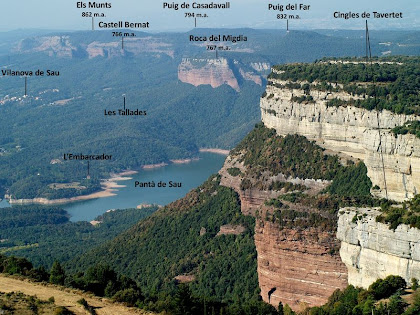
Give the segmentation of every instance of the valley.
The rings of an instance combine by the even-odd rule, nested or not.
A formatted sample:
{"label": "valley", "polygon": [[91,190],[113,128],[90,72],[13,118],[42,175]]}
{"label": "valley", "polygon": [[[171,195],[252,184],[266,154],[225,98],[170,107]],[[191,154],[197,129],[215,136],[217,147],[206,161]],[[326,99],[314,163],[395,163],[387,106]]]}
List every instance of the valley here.
{"label": "valley", "polygon": [[[216,149],[204,149],[204,152],[199,153],[197,158],[193,160],[173,160],[171,164],[153,165],[147,165],[138,171],[126,171],[113,175],[108,179],[101,181],[102,191],[76,197],[57,199],[36,198],[32,199],[4,200],[4,208],[13,205],[27,205],[36,204],[53,206],[57,205],[68,211],[72,221],[90,221],[109,210],[124,208],[133,208],[142,204],[150,204],[165,205],[183,196],[191,189],[199,185],[210,175],[220,168],[227,152]],[[49,185],[55,189],[87,189],[79,184],[75,185],[55,183]],[[158,187],[159,182],[166,183],[165,187]],[[177,186],[170,187],[170,182],[177,183]],[[150,183],[150,185],[140,185],[144,183]]]}
{"label": "valley", "polygon": [[[413,15],[372,10],[372,22],[364,11],[345,12],[337,3],[333,17],[366,29],[319,29],[320,22],[314,27],[296,27],[310,22],[316,4],[269,4],[260,27],[229,26],[206,27],[219,11],[231,14],[237,3],[192,4],[193,8],[207,11],[188,11],[190,3],[161,3],[159,21],[176,26],[179,18],[196,27],[189,30],[158,31],[152,13],[133,5],[132,16],[118,17],[122,3],[88,3],[101,11],[87,12],[85,3],[77,1],[76,8],[88,30],[41,30],[0,32],[0,313],[92,314],[347,315],[411,315],[420,313],[420,56],[419,27],[402,28]],[[402,21],[394,29],[377,27],[386,19]],[[275,29],[262,28],[271,18],[279,25]]]}
{"label": "valley", "polygon": [[[19,77],[1,76],[2,88],[0,92],[1,112],[1,161],[8,166],[0,171],[0,189],[13,199],[60,199],[95,193],[101,189],[101,180],[126,169],[139,170],[142,165],[164,163],[170,160],[197,157],[199,147],[216,147],[229,150],[242,138],[259,119],[258,100],[264,89],[271,64],[282,62],[311,61],[326,55],[357,55],[356,39],[326,36],[313,32],[296,31],[288,33],[246,29],[235,30],[229,29],[210,30],[195,29],[194,36],[211,38],[208,34],[221,33],[220,39],[246,35],[247,40],[216,43],[232,47],[230,51],[216,53],[205,49],[204,44],[185,41],[191,33],[153,34],[134,32],[137,37],[125,39],[124,51],[108,32],[87,33],[83,32],[59,33],[23,39],[11,44],[11,52],[0,55],[2,71],[16,70],[34,73],[27,78],[27,96],[22,95],[25,81]],[[113,156],[111,160],[92,163],[91,179],[86,182],[86,161],[65,161],[60,157],[69,152],[84,154],[103,154]],[[81,181],[86,190],[50,190],[49,184]],[[127,102],[125,111],[145,113],[145,115],[103,115],[108,112],[119,113],[123,107],[123,97]],[[312,47],[311,54],[303,54],[306,45]],[[47,130],[53,130],[56,139],[50,139]],[[373,49],[380,51],[383,47],[375,42]],[[47,76],[48,71],[53,71],[57,76]],[[8,130],[16,130],[11,137]],[[124,155],[128,151],[133,152],[128,156]],[[33,156],[29,161],[25,156]]]}

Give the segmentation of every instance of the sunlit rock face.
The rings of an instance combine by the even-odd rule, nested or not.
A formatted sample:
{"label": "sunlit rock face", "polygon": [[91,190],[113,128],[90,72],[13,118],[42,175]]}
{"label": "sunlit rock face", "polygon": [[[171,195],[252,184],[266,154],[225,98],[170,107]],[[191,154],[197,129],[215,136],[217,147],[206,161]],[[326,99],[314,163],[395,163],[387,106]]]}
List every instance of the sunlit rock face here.
{"label": "sunlit rock face", "polygon": [[[404,225],[399,225],[395,231],[389,229],[388,225],[376,221],[376,217],[381,213],[376,209],[362,208],[345,208],[340,210],[338,222],[337,237],[341,242],[340,255],[348,270],[348,278],[349,284],[356,286],[367,288],[375,281],[380,278],[384,278],[389,275],[398,275],[403,277],[409,284],[412,278],[420,279],[420,230]],[[358,216],[358,221],[354,220],[355,216]]]}
{"label": "sunlit rock face", "polygon": [[[280,88],[273,85],[267,85],[266,96],[262,98],[260,103],[262,120],[267,127],[275,129],[279,135],[294,134],[299,134],[315,141],[324,148],[363,160],[368,170],[368,175],[375,187],[376,184],[379,188],[371,192],[378,196],[400,201],[411,198],[420,191],[420,139],[410,134],[395,136],[390,130],[395,127],[403,125],[406,121],[419,120],[419,116],[396,114],[386,110],[380,112],[375,110],[371,111],[353,106],[339,107],[331,106],[327,108],[327,101],[335,97],[344,100],[358,97],[342,92],[333,93],[311,90],[310,95],[313,99],[312,103],[306,102],[298,103],[291,100],[293,96],[298,97],[304,95],[304,91],[300,89],[294,89]],[[277,80],[272,80],[273,84],[284,85],[288,82]]]}

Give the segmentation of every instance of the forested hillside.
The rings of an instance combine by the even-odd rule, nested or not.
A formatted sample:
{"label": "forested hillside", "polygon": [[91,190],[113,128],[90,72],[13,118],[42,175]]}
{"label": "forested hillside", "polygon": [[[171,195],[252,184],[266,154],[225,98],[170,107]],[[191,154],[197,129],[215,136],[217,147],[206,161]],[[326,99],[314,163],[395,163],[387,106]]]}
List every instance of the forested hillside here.
{"label": "forested hillside", "polygon": [[[239,92],[225,84],[215,89],[207,85],[195,87],[179,81],[177,76],[178,66],[183,58],[199,58],[205,60],[215,60],[215,54],[188,42],[189,35],[201,36],[208,35],[209,30],[197,29],[187,33],[163,33],[153,35],[137,32],[136,42],[127,42],[127,50],[122,50],[110,32],[92,32],[56,33],[23,39],[21,32],[16,38],[6,33],[0,33],[0,38],[4,38],[9,48],[0,55],[1,70],[26,71],[49,70],[59,72],[59,76],[28,76],[27,94],[24,98],[24,77],[1,75],[0,106],[0,163],[5,166],[0,169],[0,195],[7,191],[16,199],[42,197],[51,199],[85,195],[100,189],[100,179],[108,177],[109,172],[138,168],[142,165],[196,156],[199,147],[212,147],[233,148],[259,119],[258,101],[264,89],[265,79],[260,85],[241,77],[240,72],[264,77],[266,65],[288,62],[311,61],[327,56],[360,55],[359,39],[329,36],[313,32],[292,31],[288,33],[268,30],[237,29],[222,29],[218,32],[237,35],[246,34],[248,41],[231,44],[232,49],[219,55],[241,69],[230,69],[238,81]],[[113,155],[111,160],[91,163],[91,180],[82,183],[83,189],[52,189],[50,185],[56,183],[82,182],[86,175],[87,163],[79,161],[62,161],[64,153],[105,154]],[[145,112],[143,116],[106,116],[105,111],[122,109],[124,93],[128,108]],[[406,50],[407,54],[415,53],[413,46],[392,45],[395,52]],[[384,48],[377,42],[387,34],[378,34],[378,41],[372,44],[373,52],[379,54]],[[406,37],[412,34],[395,33],[393,39]]]}
{"label": "forested hillside", "polygon": [[328,59],[323,59],[315,63],[293,65],[281,65],[273,67],[276,71],[270,74],[270,78],[277,79],[303,82],[301,86],[305,91],[316,90],[334,92],[344,91],[351,94],[355,99],[343,100],[339,98],[332,99],[329,103],[330,106],[355,106],[365,108],[369,110],[389,110],[398,114],[420,114],[419,104],[420,100],[419,92],[420,88],[418,77],[420,73],[420,57],[388,57],[386,58],[375,58],[370,61],[352,58]]}
{"label": "forested hillside", "polygon": [[[68,267],[77,270],[96,261],[100,257],[106,257],[116,270],[123,271],[136,279],[147,292],[165,291],[169,294],[173,292],[177,276],[190,276],[192,294],[208,298],[215,298],[219,301],[226,302],[253,300],[258,298],[258,286],[256,270],[256,253],[253,239],[254,219],[241,214],[237,195],[233,190],[219,186],[219,177],[213,176],[201,186],[187,194],[184,198],[171,204],[122,234],[112,241],[81,257],[69,262]],[[223,225],[240,227],[237,233],[223,233]],[[123,251],[121,245],[125,243]]]}
{"label": "forested hillside", "polygon": [[[336,253],[333,236],[336,228],[336,217],[339,207],[345,205],[365,204],[370,205],[380,203],[370,197],[369,191],[371,184],[362,163],[343,166],[337,156],[325,155],[320,147],[302,137],[294,136],[282,137],[276,136],[274,131],[258,124],[254,130],[239,144],[231,154],[240,154],[247,169],[245,173],[232,169],[232,174],[242,178],[241,189],[248,190],[252,188],[277,191],[280,195],[278,199],[266,200],[266,205],[274,211],[265,213],[266,209],[255,216],[245,216],[241,211],[241,203],[238,193],[230,188],[220,186],[220,175],[211,176],[203,185],[192,191],[183,198],[159,210],[147,219],[143,220],[111,241],[69,262],[67,266],[73,270],[80,270],[100,259],[106,260],[118,271],[125,272],[139,282],[147,293],[162,291],[172,295],[177,281],[188,281],[192,294],[208,298],[213,297],[220,301],[230,303],[237,301],[241,302],[258,297],[257,258],[254,241],[255,220],[271,222],[279,225],[279,229],[288,228],[304,231],[308,229],[322,227],[323,231],[330,233],[331,252]],[[306,192],[307,188],[303,185],[296,185],[286,182],[273,182],[269,188],[266,181],[267,171],[273,176],[281,172],[304,178],[321,178],[337,180],[337,184],[316,195]],[[365,182],[364,186],[358,186],[361,182]]]}
{"label": "forested hillside", "polygon": [[49,268],[56,259],[63,262],[68,261],[113,238],[139,221],[156,211],[157,207],[138,209],[115,210],[104,214],[95,219],[99,223],[95,226],[88,222],[70,222],[68,213],[57,207],[53,207],[30,205],[32,206],[15,206],[11,208],[0,208],[0,252],[9,255],[23,256],[29,258],[35,265]]}

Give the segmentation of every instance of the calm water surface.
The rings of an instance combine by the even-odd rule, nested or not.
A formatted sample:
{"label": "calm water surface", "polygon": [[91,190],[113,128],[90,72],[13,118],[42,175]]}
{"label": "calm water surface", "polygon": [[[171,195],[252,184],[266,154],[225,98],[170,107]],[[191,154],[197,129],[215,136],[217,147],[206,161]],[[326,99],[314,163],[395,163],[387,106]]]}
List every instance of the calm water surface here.
{"label": "calm water surface", "polygon": [[[133,179],[118,182],[119,185],[125,185],[126,187],[117,188],[116,196],[107,197],[63,205],[61,207],[65,209],[71,216],[71,221],[90,221],[102,214],[111,209],[122,209],[135,207],[140,204],[155,204],[164,205],[183,197],[187,192],[203,183],[210,175],[216,173],[222,166],[226,156],[210,153],[200,153],[200,159],[186,164],[173,164],[163,167],[147,170],[141,170],[139,173],[129,176]],[[135,181],[145,182],[154,181],[156,185],[160,181],[168,183],[171,181],[183,184],[181,188],[167,187],[141,188],[135,187]],[[10,205],[4,200],[0,202],[0,207],[6,207]]]}

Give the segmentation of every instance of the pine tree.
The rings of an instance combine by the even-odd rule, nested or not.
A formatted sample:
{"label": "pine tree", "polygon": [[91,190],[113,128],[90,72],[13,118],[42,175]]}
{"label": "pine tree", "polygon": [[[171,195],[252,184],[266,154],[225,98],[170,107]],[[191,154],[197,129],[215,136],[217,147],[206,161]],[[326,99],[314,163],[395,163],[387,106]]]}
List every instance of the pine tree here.
{"label": "pine tree", "polygon": [[51,270],[50,271],[50,275],[49,282],[54,284],[63,285],[64,285],[65,277],[65,272],[64,270],[58,261],[55,261],[52,266]]}

